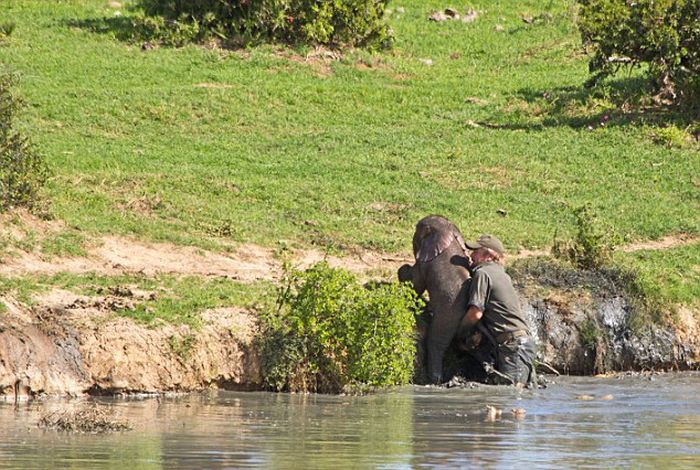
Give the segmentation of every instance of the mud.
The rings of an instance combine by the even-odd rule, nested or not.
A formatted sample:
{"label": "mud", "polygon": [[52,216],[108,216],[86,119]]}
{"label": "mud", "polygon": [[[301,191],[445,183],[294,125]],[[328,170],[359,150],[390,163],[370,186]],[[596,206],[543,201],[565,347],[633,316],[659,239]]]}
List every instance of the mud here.
{"label": "mud", "polygon": [[661,370],[684,370],[696,368],[700,365],[700,330],[695,319],[696,313],[679,309],[678,319],[673,323],[648,323],[643,327],[633,328],[631,320],[636,308],[631,300],[625,297],[624,291],[614,273],[591,273],[562,269],[546,263],[529,263],[512,273],[521,294],[521,303],[529,318],[539,349],[539,358],[562,373],[578,375],[601,374],[615,371],[656,369]]}
{"label": "mud", "polygon": [[230,389],[256,387],[260,384],[258,357],[253,344],[257,329],[257,319],[253,314],[239,309],[217,309],[202,313],[202,327],[196,330],[186,325],[149,327],[113,314],[113,309],[124,308],[123,302],[132,302],[133,298],[110,295],[89,298],[62,291],[46,296],[54,301],[36,308],[27,308],[16,302],[0,318],[0,394],[10,399],[19,400],[45,395],[60,395],[77,396],[87,393],[96,394],[182,392],[198,390],[208,387],[224,387]]}
{"label": "mud", "polygon": [[100,433],[131,430],[132,426],[128,421],[115,417],[106,407],[92,406],[86,406],[76,410],[62,410],[49,412],[42,415],[37,423],[40,428],[48,428],[68,432],[95,433]]}

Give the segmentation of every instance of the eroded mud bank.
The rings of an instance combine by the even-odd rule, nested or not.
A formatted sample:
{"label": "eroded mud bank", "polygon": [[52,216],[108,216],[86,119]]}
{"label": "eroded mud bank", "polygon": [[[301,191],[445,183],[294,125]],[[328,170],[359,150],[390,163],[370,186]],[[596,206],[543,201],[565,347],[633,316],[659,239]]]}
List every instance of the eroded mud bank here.
{"label": "eroded mud bank", "polygon": [[[584,272],[564,269],[548,263],[529,262],[517,267],[512,272],[515,283],[522,296],[522,305],[527,313],[539,346],[539,358],[563,373],[578,375],[596,374],[627,370],[684,370],[697,368],[700,364],[700,329],[697,322],[698,314],[680,306],[664,306],[662,311],[644,312],[638,302],[628,296],[622,286],[623,281],[612,272]],[[656,314],[657,320],[651,319]]]}
{"label": "eroded mud bank", "polygon": [[[217,387],[232,389],[258,389],[261,383],[259,359],[254,340],[258,328],[256,316],[241,309],[219,309],[203,312],[200,328],[167,324],[147,326],[115,314],[115,310],[137,302],[149,292],[108,292],[98,297],[81,296],[65,291],[53,291],[30,308],[12,299],[2,299],[8,309],[0,315],[0,394],[10,399],[43,395],[181,392]],[[700,363],[700,337],[695,313],[679,311],[674,327],[651,324],[630,328],[636,310],[611,279],[593,275],[530,267],[515,269],[512,274],[537,338],[541,359],[565,374],[593,374],[624,370],[697,368]]]}
{"label": "eroded mud bank", "polygon": [[10,308],[0,316],[0,395],[19,398],[40,395],[80,395],[85,393],[102,394],[143,392],[192,391],[209,387],[242,388],[255,387],[260,383],[258,360],[253,343],[257,326],[256,317],[240,309],[217,309],[202,313],[202,327],[163,325],[150,327],[113,314],[114,306],[131,300],[109,295],[99,298],[79,296],[65,292],[53,292],[53,298],[42,305],[29,308],[11,300],[3,299]]}

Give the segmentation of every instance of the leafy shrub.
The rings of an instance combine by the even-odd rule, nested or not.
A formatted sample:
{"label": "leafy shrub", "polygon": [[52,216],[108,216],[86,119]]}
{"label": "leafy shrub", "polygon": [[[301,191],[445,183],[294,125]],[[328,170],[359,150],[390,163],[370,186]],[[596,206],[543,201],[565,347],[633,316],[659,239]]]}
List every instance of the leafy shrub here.
{"label": "leafy shrub", "polygon": [[652,137],[655,142],[665,145],[670,148],[686,148],[693,147],[695,144],[693,137],[689,131],[690,127],[686,129],[682,129],[672,124],[667,125],[669,126],[654,128],[651,132]]}
{"label": "leafy shrub", "polygon": [[556,235],[552,251],[553,255],[558,258],[568,260],[580,269],[593,269],[602,267],[611,262],[613,254],[619,238],[606,224],[599,220],[589,204],[587,204],[573,210],[573,214],[576,220],[576,235],[570,240],[559,240]]}
{"label": "leafy shrub", "polygon": [[14,206],[23,206],[31,208],[37,203],[39,191],[46,180],[48,172],[45,162],[41,155],[36,153],[29,140],[14,129],[14,121],[17,113],[21,106],[21,102],[13,95],[12,88],[15,83],[15,77],[7,72],[0,71],[0,210],[5,210]]}
{"label": "leafy shrub", "polygon": [[638,0],[634,1],[616,0],[578,0],[581,5],[579,25],[584,44],[592,47],[594,54],[589,65],[591,72],[596,74],[592,81],[615,73],[623,65],[637,65],[647,62],[651,73],[662,89],[673,94],[674,85],[684,85],[689,93],[700,91],[700,0]]}
{"label": "leafy shrub", "polygon": [[279,289],[276,308],[262,314],[263,326],[263,374],[266,387],[279,391],[308,391],[326,393],[335,393],[363,385],[375,387],[408,383],[412,375],[415,352],[414,317],[422,303],[408,284],[386,283],[363,287],[352,274],[341,269],[332,269],[325,263],[318,263],[305,271],[287,270],[284,281]]}
{"label": "leafy shrub", "polygon": [[161,40],[169,44],[217,38],[232,45],[242,45],[263,40],[331,45],[366,46],[372,48],[385,47],[391,44],[392,32],[383,20],[387,0],[336,0],[332,1],[310,0],[199,0],[193,1],[171,0],[142,0],[141,3],[147,16],[137,21],[137,28],[142,34],[151,33],[150,38]]}
{"label": "leafy shrub", "polygon": [[180,47],[197,40],[200,35],[200,28],[198,24],[194,22],[182,21],[169,21],[161,16],[150,16],[138,15],[133,18],[133,29],[132,33],[133,37],[143,40],[152,40],[157,41],[166,46]]}

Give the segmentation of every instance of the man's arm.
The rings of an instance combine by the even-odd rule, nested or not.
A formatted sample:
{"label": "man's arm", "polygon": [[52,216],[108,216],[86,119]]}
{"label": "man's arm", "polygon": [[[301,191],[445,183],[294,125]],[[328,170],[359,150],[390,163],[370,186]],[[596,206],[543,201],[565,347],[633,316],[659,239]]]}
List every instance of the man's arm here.
{"label": "man's arm", "polygon": [[460,323],[460,331],[465,334],[478,323],[483,316],[484,307],[487,302],[490,280],[483,272],[476,272],[471,281],[468,296],[468,306],[467,311]]}

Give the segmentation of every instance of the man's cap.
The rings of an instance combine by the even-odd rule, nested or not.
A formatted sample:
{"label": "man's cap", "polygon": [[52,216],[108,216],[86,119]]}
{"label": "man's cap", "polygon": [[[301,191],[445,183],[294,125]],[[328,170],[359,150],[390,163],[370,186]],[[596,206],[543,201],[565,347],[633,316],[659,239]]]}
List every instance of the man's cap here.
{"label": "man's cap", "polygon": [[503,245],[499,239],[491,235],[485,234],[479,237],[476,241],[470,241],[464,242],[468,249],[475,250],[481,248],[487,248],[493,250],[501,256],[505,255],[505,250]]}

